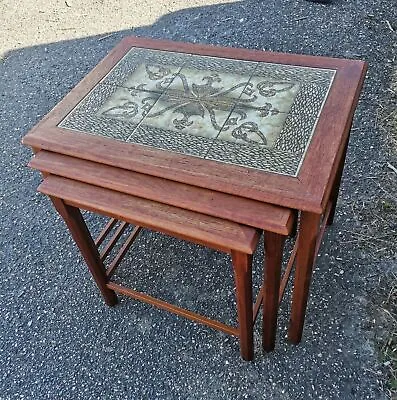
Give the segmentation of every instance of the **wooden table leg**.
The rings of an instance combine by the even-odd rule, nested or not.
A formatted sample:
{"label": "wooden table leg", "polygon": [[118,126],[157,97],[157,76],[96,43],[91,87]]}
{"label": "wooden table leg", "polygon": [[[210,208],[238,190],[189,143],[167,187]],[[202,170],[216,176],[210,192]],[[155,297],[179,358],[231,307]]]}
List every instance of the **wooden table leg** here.
{"label": "wooden table leg", "polygon": [[345,162],[348,144],[348,141],[347,141],[344,148],[338,167],[334,180],[331,191],[329,199],[331,201],[332,207],[328,218],[326,222],[327,226],[332,225],[334,218],[337,203],[340,186],[342,176]]}
{"label": "wooden table leg", "polygon": [[253,359],[253,315],[252,292],[252,255],[234,251],[232,251],[232,259],[234,271],[236,287],[237,310],[238,314],[239,335],[240,341],[240,351],[243,359],[249,361]]}
{"label": "wooden table leg", "polygon": [[303,330],[306,309],[308,298],[312,272],[316,254],[316,244],[320,223],[321,215],[305,212],[301,212],[300,227],[300,231],[298,237],[298,249],[296,259],[296,264],[292,302],[291,313],[288,338],[291,342],[295,344],[299,343],[301,339]]}
{"label": "wooden table leg", "polygon": [[294,215],[294,219],[293,224],[291,231],[290,236],[293,237],[297,234],[298,228],[299,211],[297,210],[292,210]]}
{"label": "wooden table leg", "polygon": [[114,291],[110,289],[106,286],[108,279],[105,273],[105,269],[99,255],[98,250],[84,221],[79,209],[68,205],[60,198],[50,197],[56,209],[64,220],[75,242],[79,248],[97,285],[101,292],[107,305],[114,306],[117,302],[117,297]]}
{"label": "wooden table leg", "polygon": [[262,338],[262,343],[264,351],[268,352],[274,349],[277,329],[277,321],[279,305],[279,300],[280,280],[283,249],[285,238],[284,236],[270,232],[264,232],[265,254],[263,304],[263,315]]}

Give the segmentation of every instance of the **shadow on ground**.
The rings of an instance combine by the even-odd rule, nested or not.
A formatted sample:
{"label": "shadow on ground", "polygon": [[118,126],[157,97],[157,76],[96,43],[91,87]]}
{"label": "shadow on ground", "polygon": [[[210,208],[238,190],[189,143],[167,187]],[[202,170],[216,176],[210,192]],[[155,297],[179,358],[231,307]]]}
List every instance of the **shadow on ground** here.
{"label": "shadow on ground", "polygon": [[[2,212],[0,246],[0,333],[0,399],[355,399],[384,399],[384,371],[378,361],[368,310],[369,296],[378,286],[378,277],[396,268],[396,258],[389,246],[375,253],[367,242],[356,239],[364,227],[370,225],[373,215],[362,211],[383,197],[379,185],[391,158],[377,115],[379,108],[392,104],[393,94],[387,91],[393,67],[392,54],[396,54],[396,35],[385,22],[396,25],[397,21],[388,1],[336,1],[328,6],[297,0],[248,1],[186,10],[163,16],[153,25],[107,35],[44,45],[10,52],[0,64],[0,117],[2,158],[0,203]],[[44,197],[35,193],[41,177],[25,167],[32,153],[20,145],[21,138],[39,120],[125,36],[130,35],[279,51],[364,59],[370,62],[370,69],[354,124],[337,216],[322,248],[314,277],[303,342],[298,346],[289,345],[285,338],[288,315],[288,298],[281,310],[277,348],[272,354],[263,354],[260,348],[260,329],[256,324],[255,362],[247,363],[240,360],[237,340],[148,306],[124,298],[116,308],[108,308],[103,303],[62,223]],[[205,310],[226,320],[235,318],[229,259],[220,254],[146,232],[124,262],[123,268],[144,271],[137,284],[177,300],[183,305]],[[256,284],[259,280],[261,264],[257,255],[255,265]],[[90,217],[90,223],[96,230],[98,221]],[[172,287],[175,281],[185,284]],[[150,271],[156,270],[157,279]]]}

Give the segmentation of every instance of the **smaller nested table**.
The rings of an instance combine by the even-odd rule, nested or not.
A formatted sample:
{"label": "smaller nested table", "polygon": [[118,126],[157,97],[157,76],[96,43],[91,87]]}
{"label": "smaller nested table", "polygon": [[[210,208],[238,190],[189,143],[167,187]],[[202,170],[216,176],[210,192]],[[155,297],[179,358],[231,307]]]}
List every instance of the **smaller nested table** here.
{"label": "smaller nested table", "polygon": [[[238,233],[242,229],[255,239],[257,229],[265,232],[266,261],[263,287],[253,311],[256,315],[263,296],[264,323],[263,332],[265,350],[273,348],[279,293],[283,291],[294,262],[296,266],[289,333],[289,339],[297,344],[301,339],[313,265],[325,226],[332,223],[353,115],[364,78],[367,64],[358,61],[215,47],[127,37],[23,139],[23,143],[32,147],[36,155],[29,165],[42,171],[46,178],[40,190],[74,208],[85,208],[128,221],[126,212],[117,211],[118,202],[110,202],[107,208],[67,196],[53,180],[64,178],[65,187],[86,184],[96,188],[99,198],[108,190],[148,201],[154,201],[159,211],[164,205],[176,207],[175,219],[190,212],[199,213],[193,217],[197,229],[207,217],[217,218],[224,227],[231,226],[228,251],[239,251],[246,256],[253,250],[256,239],[243,251],[237,247],[245,242]],[[280,288],[280,267],[284,237],[294,231],[299,215],[299,230],[295,246]],[[239,312],[240,340],[251,329]],[[214,247],[214,237],[208,233],[200,242]],[[242,344],[242,355],[251,359],[252,351]],[[117,290],[103,276],[106,290]],[[143,225],[162,231],[161,227],[141,221]],[[176,224],[167,232],[179,236]],[[97,269],[103,269],[96,256]],[[244,285],[250,285],[248,278],[243,278]],[[197,237],[183,237],[197,242]],[[66,222],[70,216],[62,212]],[[82,236],[89,235],[85,227]]]}

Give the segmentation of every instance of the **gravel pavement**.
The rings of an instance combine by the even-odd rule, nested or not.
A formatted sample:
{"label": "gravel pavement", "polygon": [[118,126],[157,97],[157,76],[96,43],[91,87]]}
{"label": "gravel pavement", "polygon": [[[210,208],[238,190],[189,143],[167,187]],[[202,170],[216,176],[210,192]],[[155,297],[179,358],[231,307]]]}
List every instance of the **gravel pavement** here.
{"label": "gravel pavement", "polygon": [[[54,36],[53,42],[43,44],[45,35],[36,40],[42,44],[26,43],[29,26],[21,40],[11,36],[1,49],[11,49],[0,62],[0,145],[1,153],[0,230],[0,399],[305,399],[386,399],[385,372],[377,357],[370,301],[382,274],[396,269],[396,257],[382,250],[376,255],[353,240],[371,220],[371,216],[360,212],[381,195],[377,181],[385,174],[387,161],[393,162],[388,142],[380,123],[379,111],[393,107],[393,76],[396,72],[397,18],[395,0],[334,0],[332,4],[325,5],[298,0],[269,0],[265,1],[243,1],[205,6],[196,3],[171,2],[174,10],[148,1],[138,12],[154,9],[161,18],[130,25],[125,12],[134,15],[136,10],[116,11],[114,15],[124,14],[122,25],[112,18],[112,26],[95,25],[99,36],[86,36],[84,17],[79,20],[75,11],[70,22],[78,32],[69,38]],[[40,175],[25,167],[32,153],[19,144],[23,135],[78,83],[123,37],[130,34],[191,42],[368,60],[370,66],[364,91],[356,114],[336,218],[321,249],[314,275],[303,340],[297,347],[287,343],[288,296],[281,309],[276,351],[263,355],[260,346],[260,323],[255,328],[255,361],[247,362],[240,360],[237,339],[124,297],[115,308],[106,307],[64,226],[45,197],[36,193]],[[222,254],[147,232],[140,237],[122,265],[120,276],[128,274],[136,287],[225,321],[235,320],[230,260]],[[261,250],[255,258],[255,285],[259,283]],[[87,216],[90,226],[97,231],[100,220]],[[58,7],[72,9],[77,2],[60,2]],[[111,2],[97,1],[98,9],[87,10],[92,14]],[[10,28],[11,21],[5,24],[9,32],[17,32],[19,27]],[[31,24],[29,12],[21,12]],[[46,6],[38,1],[36,11]],[[68,12],[62,9],[62,19],[67,18]]]}

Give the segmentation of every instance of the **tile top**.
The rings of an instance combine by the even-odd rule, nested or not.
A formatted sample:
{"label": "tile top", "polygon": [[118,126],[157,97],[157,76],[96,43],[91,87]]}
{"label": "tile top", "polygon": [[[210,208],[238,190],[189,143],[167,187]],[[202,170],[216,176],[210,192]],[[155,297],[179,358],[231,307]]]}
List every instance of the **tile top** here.
{"label": "tile top", "polygon": [[194,156],[297,177],[299,170],[336,72],[334,70],[245,61],[139,48],[132,48],[108,74],[74,109],[58,126],[64,128]]}

